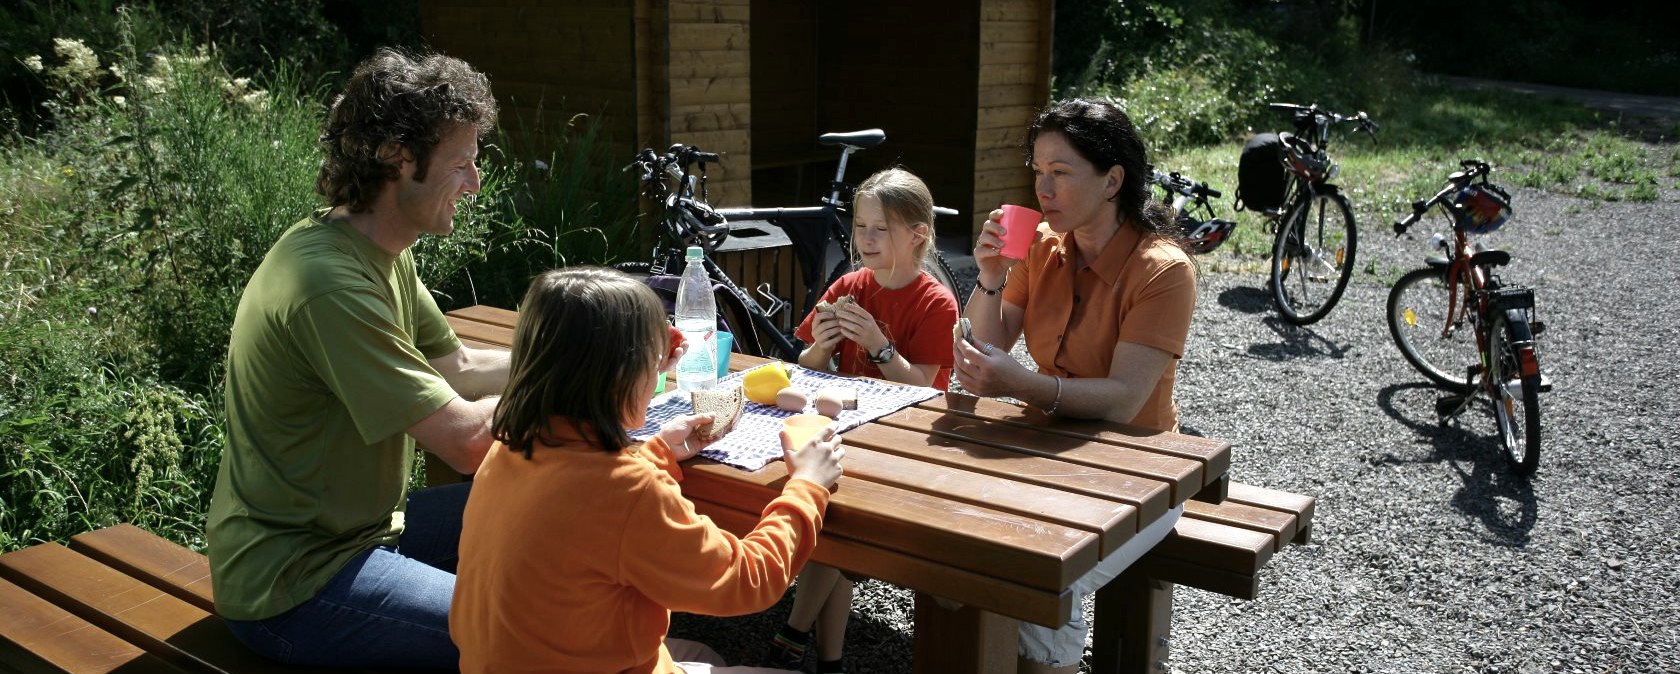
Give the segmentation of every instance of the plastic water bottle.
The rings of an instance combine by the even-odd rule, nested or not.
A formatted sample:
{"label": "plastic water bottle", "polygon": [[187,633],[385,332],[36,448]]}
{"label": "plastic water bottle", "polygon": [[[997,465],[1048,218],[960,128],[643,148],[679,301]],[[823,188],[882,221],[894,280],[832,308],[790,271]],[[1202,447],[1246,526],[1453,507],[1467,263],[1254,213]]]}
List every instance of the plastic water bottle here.
{"label": "plastic water bottle", "polygon": [[680,392],[711,388],[716,382],[716,350],[717,312],[710,279],[704,264],[704,253],[700,247],[688,247],[686,253],[686,264],[680,281],[676,306],[676,326],[685,339],[687,351],[677,365],[677,383]]}

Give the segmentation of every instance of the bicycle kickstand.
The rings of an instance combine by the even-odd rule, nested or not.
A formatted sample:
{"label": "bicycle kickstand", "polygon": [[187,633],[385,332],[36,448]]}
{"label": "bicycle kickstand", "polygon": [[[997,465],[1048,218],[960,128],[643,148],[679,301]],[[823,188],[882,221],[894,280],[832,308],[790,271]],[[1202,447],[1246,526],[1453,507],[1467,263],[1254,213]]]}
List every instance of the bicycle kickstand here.
{"label": "bicycle kickstand", "polygon": [[1445,425],[1463,413],[1470,405],[1480,384],[1477,371],[1481,369],[1478,365],[1469,365],[1467,369],[1466,381],[1471,383],[1468,391],[1462,394],[1447,395],[1437,399],[1435,403],[1436,412],[1440,419],[1441,425]]}

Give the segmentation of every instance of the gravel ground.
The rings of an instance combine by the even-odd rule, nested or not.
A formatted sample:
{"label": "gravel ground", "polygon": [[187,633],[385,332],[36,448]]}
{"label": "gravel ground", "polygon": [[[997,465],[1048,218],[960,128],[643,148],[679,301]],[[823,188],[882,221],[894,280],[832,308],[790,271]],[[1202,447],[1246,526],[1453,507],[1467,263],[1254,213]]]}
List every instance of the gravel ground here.
{"label": "gravel ground", "polygon": [[[1204,271],[1187,355],[1180,364],[1177,397],[1185,425],[1236,444],[1231,474],[1238,481],[1317,496],[1314,544],[1289,548],[1272,559],[1255,602],[1180,587],[1174,599],[1173,672],[1680,672],[1680,544],[1672,530],[1680,521],[1680,459],[1676,455],[1680,408],[1671,395],[1680,381],[1677,246],[1669,231],[1680,218],[1680,195],[1666,189],[1657,204],[1599,203],[1529,190],[1515,191],[1513,222],[1484,241],[1514,253],[1506,279],[1534,286],[1547,331],[1540,339],[1542,366],[1555,388],[1541,397],[1543,440],[1539,472],[1529,481],[1512,476],[1494,444],[1491,416],[1468,414],[1461,424],[1441,426],[1432,409],[1438,393],[1407,365],[1389,339],[1382,315],[1388,287],[1378,275],[1358,274],[1338,307],[1320,324],[1296,329],[1276,319],[1261,274]],[[848,635],[847,660],[853,672],[909,672],[911,616],[909,592],[873,580],[861,585]],[[679,616],[673,634],[713,643],[731,662],[757,663],[762,645],[785,618],[789,600],[762,615],[728,620]],[[1418,266],[1428,234],[1396,241],[1382,224],[1364,224],[1360,268],[1398,270]]]}

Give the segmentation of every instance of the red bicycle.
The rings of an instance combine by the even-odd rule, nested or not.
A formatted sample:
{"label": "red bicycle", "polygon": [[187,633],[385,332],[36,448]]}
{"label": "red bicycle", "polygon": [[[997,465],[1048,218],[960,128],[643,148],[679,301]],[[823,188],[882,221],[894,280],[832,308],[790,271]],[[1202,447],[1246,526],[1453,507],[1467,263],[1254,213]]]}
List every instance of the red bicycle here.
{"label": "red bicycle", "polygon": [[1518,474],[1531,474],[1537,467],[1541,442],[1539,394],[1550,389],[1540,371],[1534,337],[1543,331],[1543,324],[1534,319],[1534,290],[1504,283],[1494,271],[1511,263],[1510,253],[1469,243],[1468,235],[1492,233],[1510,219],[1509,194],[1486,180],[1492,167],[1477,158],[1460,161],[1461,169],[1449,175],[1446,187],[1429,199],[1413,203],[1413,214],[1393,225],[1397,237],[1432,210],[1443,214],[1454,234],[1435,234],[1431,242],[1442,254],[1426,258],[1427,266],[1405,274],[1394,285],[1387,301],[1387,321],[1392,337],[1406,360],[1429,379],[1455,394],[1436,401],[1443,424],[1467,410],[1480,392],[1488,395],[1506,458]]}

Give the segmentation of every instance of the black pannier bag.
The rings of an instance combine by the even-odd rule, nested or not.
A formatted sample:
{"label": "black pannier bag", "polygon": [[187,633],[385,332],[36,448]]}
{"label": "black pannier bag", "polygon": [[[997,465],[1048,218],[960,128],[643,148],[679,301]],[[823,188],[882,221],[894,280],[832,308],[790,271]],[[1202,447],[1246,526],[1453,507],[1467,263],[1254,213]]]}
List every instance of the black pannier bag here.
{"label": "black pannier bag", "polygon": [[1236,210],[1266,211],[1282,207],[1289,175],[1282,163],[1283,144],[1277,133],[1263,133],[1255,136],[1246,144],[1240,155],[1238,171],[1238,188],[1236,194]]}

